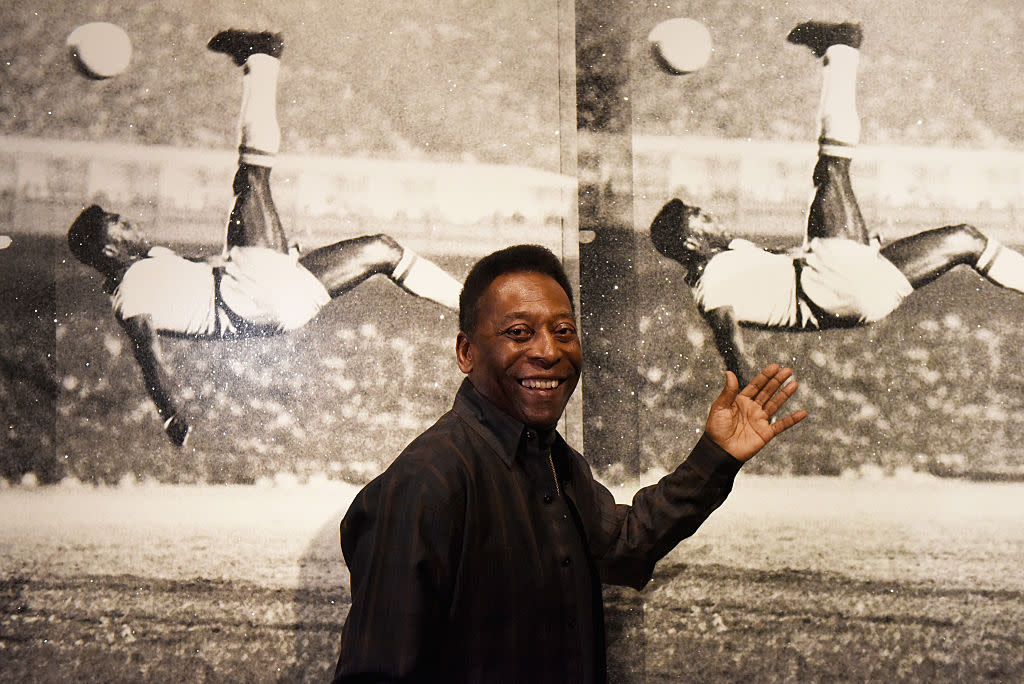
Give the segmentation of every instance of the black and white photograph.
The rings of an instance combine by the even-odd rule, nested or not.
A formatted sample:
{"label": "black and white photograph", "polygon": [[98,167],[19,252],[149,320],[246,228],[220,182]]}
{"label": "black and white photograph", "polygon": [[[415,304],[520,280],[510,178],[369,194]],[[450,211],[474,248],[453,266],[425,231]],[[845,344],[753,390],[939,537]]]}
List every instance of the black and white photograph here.
{"label": "black and white photograph", "polygon": [[235,0],[168,3],[11,0],[0,9],[0,405],[5,424],[0,445],[0,670],[9,681],[611,681],[1013,681],[1024,677],[1024,446],[1024,19],[1010,0],[913,2],[525,1],[430,0],[414,3]]}

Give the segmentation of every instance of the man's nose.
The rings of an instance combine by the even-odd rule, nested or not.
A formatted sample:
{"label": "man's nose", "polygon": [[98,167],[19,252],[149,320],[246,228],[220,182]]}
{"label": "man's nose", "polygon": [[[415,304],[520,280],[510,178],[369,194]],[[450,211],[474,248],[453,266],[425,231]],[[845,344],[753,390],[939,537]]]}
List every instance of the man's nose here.
{"label": "man's nose", "polygon": [[533,342],[530,350],[532,358],[551,364],[557,361],[561,356],[562,351],[558,342],[550,331],[542,330],[534,335]]}

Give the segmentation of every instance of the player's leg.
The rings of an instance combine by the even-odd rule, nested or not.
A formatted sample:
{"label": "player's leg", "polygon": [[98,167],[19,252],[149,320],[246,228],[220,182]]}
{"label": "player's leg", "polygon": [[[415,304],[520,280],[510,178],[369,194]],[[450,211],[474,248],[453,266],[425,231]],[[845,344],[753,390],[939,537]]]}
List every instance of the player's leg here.
{"label": "player's leg", "polygon": [[818,161],[812,174],[816,192],[808,213],[806,238],[827,237],[841,237],[867,243],[869,235],[852,187],[849,170],[854,150],[859,141],[860,127],[855,98],[857,71],[862,33],[858,24],[845,23],[805,22],[794,28],[786,38],[789,42],[808,46],[816,56],[822,59],[822,86],[818,112],[820,130]]}
{"label": "player's leg", "polygon": [[833,237],[840,237],[867,244],[871,239],[853,191],[849,173],[851,159],[820,154],[813,173],[815,195],[808,211],[806,231],[806,239]]}
{"label": "player's leg", "polygon": [[337,297],[375,274],[383,274],[410,293],[433,301],[453,310],[458,310],[462,284],[435,264],[409,249],[402,246],[390,236],[379,234],[359,237],[334,243],[309,252],[300,258],[300,263],[318,278],[332,297]]}
{"label": "player's leg", "polygon": [[907,278],[915,289],[926,285],[958,265],[965,265],[973,268],[995,284],[1024,293],[1024,256],[982,233],[968,223],[933,229],[897,240],[882,248],[881,254],[892,262]]}
{"label": "player's leg", "polygon": [[239,162],[233,185],[235,199],[227,227],[225,251],[234,246],[261,246],[284,252],[288,251],[288,242],[271,194],[270,185],[270,172],[280,144],[280,132],[276,112],[276,89],[283,43],[279,34],[228,29],[217,34],[207,43],[210,50],[226,54],[243,70],[242,84],[243,88],[239,124]]}

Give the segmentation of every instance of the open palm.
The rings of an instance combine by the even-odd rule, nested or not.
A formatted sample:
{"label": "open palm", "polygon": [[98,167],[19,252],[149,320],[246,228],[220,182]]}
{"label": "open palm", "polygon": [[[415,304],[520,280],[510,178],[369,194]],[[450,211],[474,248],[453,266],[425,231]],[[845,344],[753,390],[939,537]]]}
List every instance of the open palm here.
{"label": "open palm", "polygon": [[807,417],[807,411],[798,410],[782,418],[775,419],[775,415],[798,388],[797,381],[786,382],[792,375],[792,370],[773,363],[765,367],[742,391],[738,391],[738,380],[731,371],[726,371],[726,386],[711,405],[705,428],[706,435],[741,462],[748,460],[776,436]]}

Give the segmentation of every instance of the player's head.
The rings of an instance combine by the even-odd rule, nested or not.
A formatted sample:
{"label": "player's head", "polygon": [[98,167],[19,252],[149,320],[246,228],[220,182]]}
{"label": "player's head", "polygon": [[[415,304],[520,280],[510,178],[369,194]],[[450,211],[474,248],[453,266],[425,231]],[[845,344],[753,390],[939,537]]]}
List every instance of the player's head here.
{"label": "player's head", "polygon": [[729,240],[723,234],[713,218],[696,206],[691,206],[676,198],[665,204],[653,221],[650,228],[651,239],[656,249],[664,255],[678,262],[687,269],[688,283],[691,278],[694,282],[709,259],[717,253],[727,248]]}
{"label": "player's head", "polygon": [[82,211],[69,228],[67,235],[68,243],[71,252],[79,261],[94,268],[107,275],[112,275],[147,253],[150,245],[145,237],[127,221],[117,214],[104,211],[100,206],[94,204]]}
{"label": "player's head", "polygon": [[542,429],[554,428],[579,381],[582,365],[582,354],[569,282],[559,260],[547,249],[532,245],[510,247],[490,255],[475,265],[466,280],[460,308],[460,329],[456,344],[456,354],[459,367],[479,393],[500,409],[526,426]]}
{"label": "player's head", "polygon": [[491,284],[500,276],[515,272],[544,274],[554,279],[566,294],[573,312],[575,311],[571,285],[560,260],[548,249],[538,245],[515,245],[494,252],[480,259],[472,268],[467,276],[460,297],[459,324],[460,330],[471,335],[476,329],[481,297]]}

